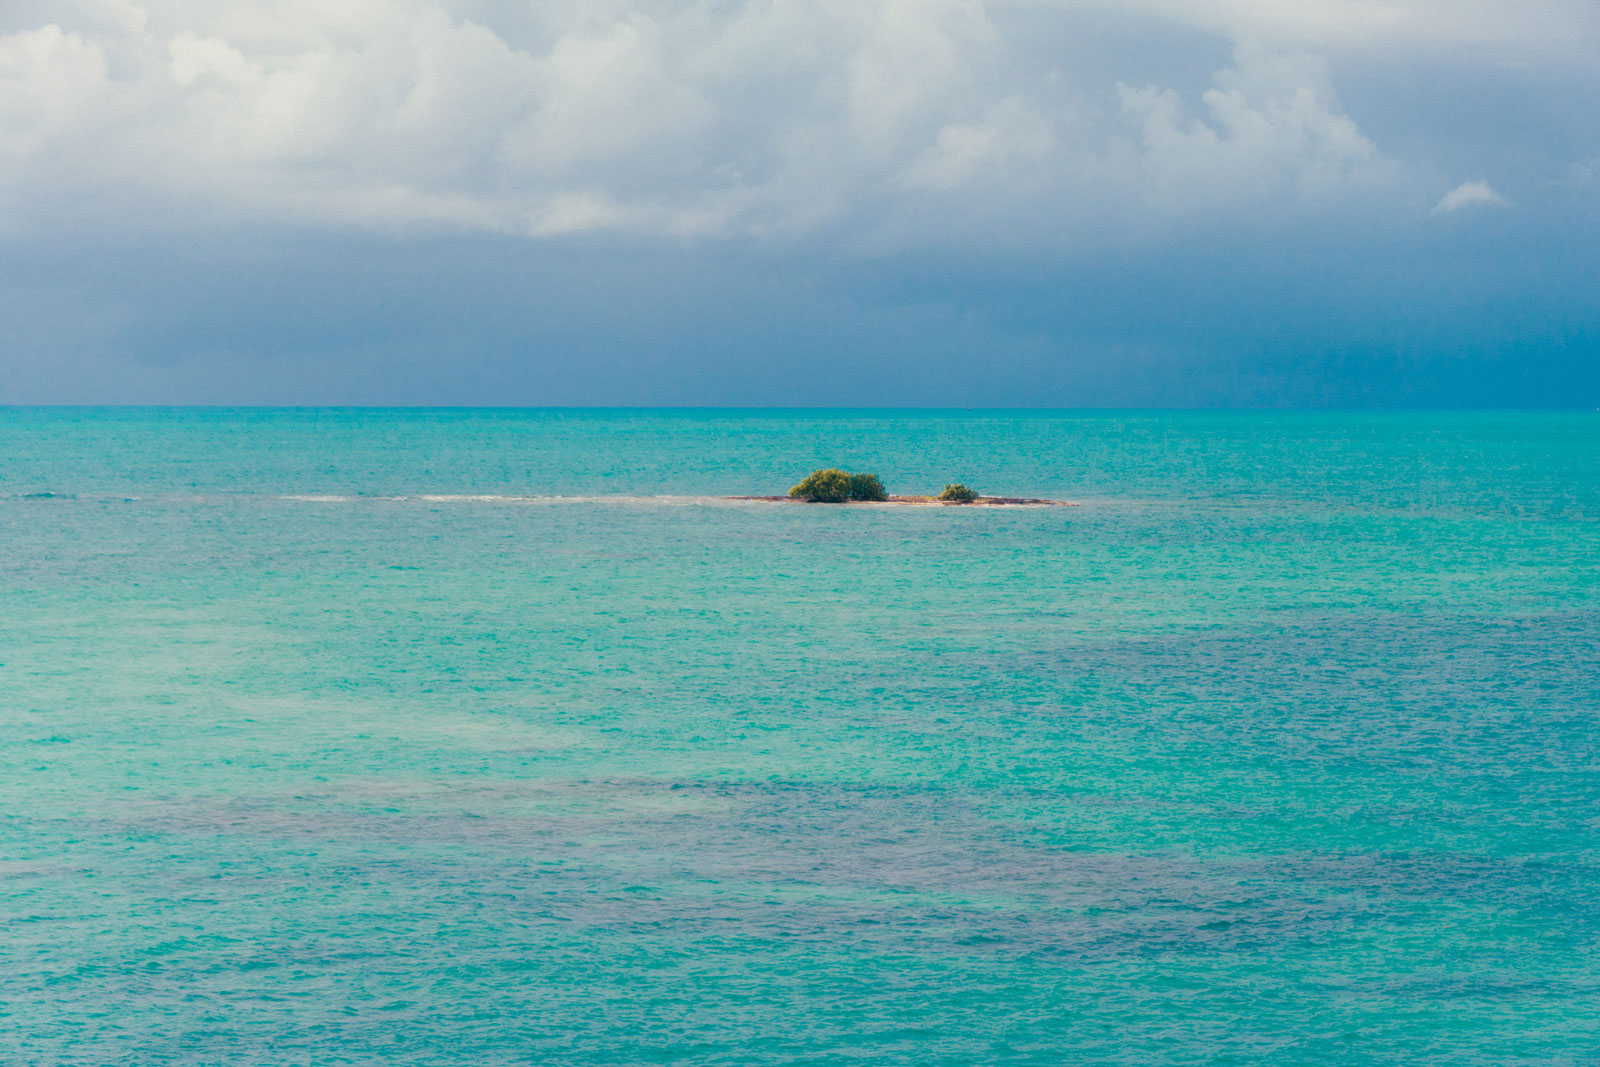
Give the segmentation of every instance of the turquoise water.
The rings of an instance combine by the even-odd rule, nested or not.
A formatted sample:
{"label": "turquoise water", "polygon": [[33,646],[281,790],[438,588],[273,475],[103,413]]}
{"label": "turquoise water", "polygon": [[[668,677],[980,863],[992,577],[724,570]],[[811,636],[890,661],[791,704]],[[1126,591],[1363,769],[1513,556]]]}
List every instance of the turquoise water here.
{"label": "turquoise water", "polygon": [[[8,1064],[970,1064],[1594,1064],[1600,1034],[1600,415],[1114,415],[666,412],[97,411],[0,409],[0,1062]],[[987,491],[1078,499],[1077,509],[995,511],[729,505],[707,495],[780,491],[822,463],[875,470],[899,493],[961,480]]]}

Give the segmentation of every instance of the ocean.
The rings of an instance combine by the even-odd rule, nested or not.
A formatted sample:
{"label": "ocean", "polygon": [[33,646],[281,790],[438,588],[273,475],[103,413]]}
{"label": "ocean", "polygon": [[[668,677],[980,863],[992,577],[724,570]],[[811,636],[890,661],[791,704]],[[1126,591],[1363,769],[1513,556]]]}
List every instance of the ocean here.
{"label": "ocean", "polygon": [[[794,411],[10,409],[0,420],[0,1064],[1074,1064],[1600,1064],[1600,415],[1585,414],[1357,414]],[[876,471],[893,493],[930,492],[956,480],[992,494],[1072,499],[1060,509],[839,507],[726,502],[721,495],[781,493],[813,467]]]}

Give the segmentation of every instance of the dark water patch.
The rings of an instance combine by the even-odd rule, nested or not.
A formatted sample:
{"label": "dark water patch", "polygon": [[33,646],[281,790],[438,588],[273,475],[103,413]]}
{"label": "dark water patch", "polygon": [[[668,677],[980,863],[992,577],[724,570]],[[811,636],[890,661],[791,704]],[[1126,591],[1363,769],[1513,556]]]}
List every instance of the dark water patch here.
{"label": "dark water patch", "polygon": [[[1597,733],[1592,729],[1600,709],[1600,611],[1526,615],[1349,615],[1311,619],[1289,616],[1275,622],[1041,651],[991,664],[1010,681],[1040,670],[1087,696],[1136,697],[1145,709],[1144,726],[1215,743],[1244,739],[1276,742],[1275,758],[1290,766],[1299,759],[1353,756],[1382,765],[1485,764],[1512,775],[1534,767],[1584,769],[1595,762]],[[1540,757],[1533,763],[1506,760],[1508,749]],[[1095,710],[1064,701],[1061,711]]]}

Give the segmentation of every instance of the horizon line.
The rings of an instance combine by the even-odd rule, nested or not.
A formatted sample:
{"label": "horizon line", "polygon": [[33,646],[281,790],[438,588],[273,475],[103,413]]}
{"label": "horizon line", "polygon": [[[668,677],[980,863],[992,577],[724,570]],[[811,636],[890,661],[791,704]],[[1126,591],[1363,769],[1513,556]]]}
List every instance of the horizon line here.
{"label": "horizon line", "polygon": [[968,413],[1181,414],[1559,414],[1600,413],[1600,405],[1498,407],[1430,406],[1104,406],[987,405],[977,406],[897,405],[584,404],[524,404],[238,403],[164,403],[0,402],[0,411],[49,410],[271,412],[364,411],[419,412],[628,412],[651,413],[718,412],[789,413],[818,412],[859,413],[883,412],[964,414]]}

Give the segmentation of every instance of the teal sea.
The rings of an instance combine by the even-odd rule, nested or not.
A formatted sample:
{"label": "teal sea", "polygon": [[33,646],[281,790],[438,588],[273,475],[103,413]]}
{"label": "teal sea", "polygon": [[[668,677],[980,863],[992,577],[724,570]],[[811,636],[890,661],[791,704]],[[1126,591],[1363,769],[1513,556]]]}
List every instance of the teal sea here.
{"label": "teal sea", "polygon": [[[1600,1064],[1600,415],[0,409],[0,1064],[1029,1064]],[[925,492],[957,479],[989,492],[1073,499],[1080,507],[1030,510],[793,506],[718,501],[719,494],[779,492],[821,464],[877,471],[894,492]]]}

